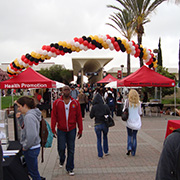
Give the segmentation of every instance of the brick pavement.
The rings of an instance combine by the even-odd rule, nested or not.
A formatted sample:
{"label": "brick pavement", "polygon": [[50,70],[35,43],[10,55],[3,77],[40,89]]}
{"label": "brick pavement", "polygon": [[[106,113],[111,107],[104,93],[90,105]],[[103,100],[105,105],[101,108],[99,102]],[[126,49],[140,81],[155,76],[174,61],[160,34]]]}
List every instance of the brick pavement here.
{"label": "brick pavement", "polygon": [[[114,119],[116,124],[115,127],[110,128],[108,136],[109,140],[109,151],[110,155],[105,157],[100,161],[97,156],[96,142],[96,138],[93,126],[94,120],[89,119],[89,113],[87,113],[84,122],[83,120],[84,129],[82,138],[76,140],[75,159],[75,176],[71,177],[66,174],[65,168],[59,168],[58,164],[59,160],[57,152],[57,143],[56,139],[54,139],[52,148],[45,149],[45,162],[43,163],[40,162],[40,155],[39,158],[39,168],[40,174],[48,180],[57,180],[61,179],[66,180],[70,179],[77,180],[90,180],[94,179],[103,180],[109,179],[114,180],[151,180],[155,179],[156,168],[159,158],[161,152],[166,130],[167,122],[170,119],[180,119],[180,117],[169,116],[167,115],[162,115],[162,117],[142,117],[142,127],[139,131],[137,137],[137,152],[135,157],[129,156],[126,155],[126,142],[127,136],[126,127],[126,123],[122,121],[119,116],[115,116]],[[9,132],[10,140],[13,140],[13,123],[12,119],[9,119]],[[50,122],[50,117],[45,119]]]}
{"label": "brick pavement", "polygon": [[[166,130],[167,122],[170,119],[180,119],[180,117],[176,117],[172,116],[162,115],[162,117],[142,117],[142,127],[137,136],[137,152],[135,157],[129,156],[126,155],[126,142],[127,136],[126,127],[126,123],[122,121],[120,117],[116,116],[114,117],[116,125],[110,129],[108,136],[109,140],[109,151],[110,155],[105,157],[100,161],[97,156],[96,142],[96,138],[93,126],[94,120],[89,119],[89,113],[87,113],[84,122],[83,120],[84,129],[82,138],[76,140],[75,159],[75,176],[71,177],[66,174],[65,168],[59,168],[58,164],[59,160],[57,152],[57,144],[55,139],[53,143],[53,147],[50,149],[46,149],[45,154],[45,163],[39,163],[39,167],[41,174],[47,178],[47,180],[57,180],[61,179],[66,180],[70,179],[79,180],[90,180],[95,179],[102,180],[118,180],[151,180],[155,179],[156,168],[159,158],[161,152]],[[50,118],[47,119],[50,121]]]}

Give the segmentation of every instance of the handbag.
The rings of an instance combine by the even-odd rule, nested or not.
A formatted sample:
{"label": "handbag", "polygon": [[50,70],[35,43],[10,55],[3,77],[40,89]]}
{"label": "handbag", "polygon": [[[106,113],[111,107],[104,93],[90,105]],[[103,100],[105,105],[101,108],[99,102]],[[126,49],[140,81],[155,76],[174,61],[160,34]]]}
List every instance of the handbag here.
{"label": "handbag", "polygon": [[115,123],[113,119],[110,115],[105,115],[105,123],[107,127],[111,127],[115,126]]}
{"label": "handbag", "polygon": [[123,121],[127,121],[129,114],[128,108],[125,108],[125,109],[122,113],[121,117]]}

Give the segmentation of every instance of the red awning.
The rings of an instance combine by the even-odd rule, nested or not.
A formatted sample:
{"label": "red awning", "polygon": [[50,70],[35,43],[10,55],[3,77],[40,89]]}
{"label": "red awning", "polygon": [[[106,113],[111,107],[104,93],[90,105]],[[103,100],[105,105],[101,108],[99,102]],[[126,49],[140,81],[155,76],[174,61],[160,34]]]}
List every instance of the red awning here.
{"label": "red awning", "polygon": [[0,82],[0,89],[22,89],[37,88],[35,89],[44,88],[56,88],[56,82],[47,78],[35,71],[31,68],[30,67],[18,75],[8,80]]}
{"label": "red awning", "polygon": [[118,79],[114,77],[110,74],[109,73],[106,77],[96,83],[108,83],[113,81],[117,81]]}
{"label": "red awning", "polygon": [[143,66],[135,72],[119,81],[118,82],[117,86],[119,87],[124,86],[131,87],[129,86],[139,87],[137,86],[143,87],[147,87],[145,86],[152,87],[150,86],[157,87],[174,87],[175,85],[175,81],[172,79],[166,77],[156,72],[145,66]]}

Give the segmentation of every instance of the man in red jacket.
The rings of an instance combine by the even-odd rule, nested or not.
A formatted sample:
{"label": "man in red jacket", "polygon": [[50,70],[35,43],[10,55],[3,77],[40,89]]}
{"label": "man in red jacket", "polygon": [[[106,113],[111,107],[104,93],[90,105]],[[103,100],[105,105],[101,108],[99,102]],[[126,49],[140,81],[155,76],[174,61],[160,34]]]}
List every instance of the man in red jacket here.
{"label": "man in red jacket", "polygon": [[[68,86],[64,86],[62,90],[62,96],[53,103],[53,107],[51,115],[51,125],[52,131],[55,135],[57,134],[58,154],[59,152],[60,161],[60,165],[58,166],[62,167],[64,164],[66,156],[65,155],[65,150],[67,145],[67,154],[66,169],[68,174],[72,176],[74,173],[73,168],[74,170],[74,151],[75,147],[76,131],[76,126],[78,126],[78,133],[77,135],[78,139],[81,138],[82,134],[83,127],[82,122],[81,110],[79,102],[71,97],[70,94],[70,87]],[[57,133],[55,129],[56,125],[57,123]]]}

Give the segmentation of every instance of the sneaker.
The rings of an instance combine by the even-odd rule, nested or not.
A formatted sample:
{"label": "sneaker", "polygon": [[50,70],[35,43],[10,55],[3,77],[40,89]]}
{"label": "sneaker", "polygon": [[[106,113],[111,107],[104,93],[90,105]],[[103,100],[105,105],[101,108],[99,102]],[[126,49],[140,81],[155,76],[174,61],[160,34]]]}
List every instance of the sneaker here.
{"label": "sneaker", "polygon": [[105,156],[109,156],[109,153],[105,153]]}
{"label": "sneaker", "polygon": [[60,163],[59,166],[61,169],[63,167],[63,163]]}
{"label": "sneaker", "polygon": [[98,157],[99,160],[102,160],[104,158],[102,157]]}
{"label": "sneaker", "polygon": [[66,172],[71,176],[74,176],[75,174],[73,170],[69,171]]}
{"label": "sneaker", "polygon": [[46,180],[46,178],[45,177],[41,177],[41,180]]}

